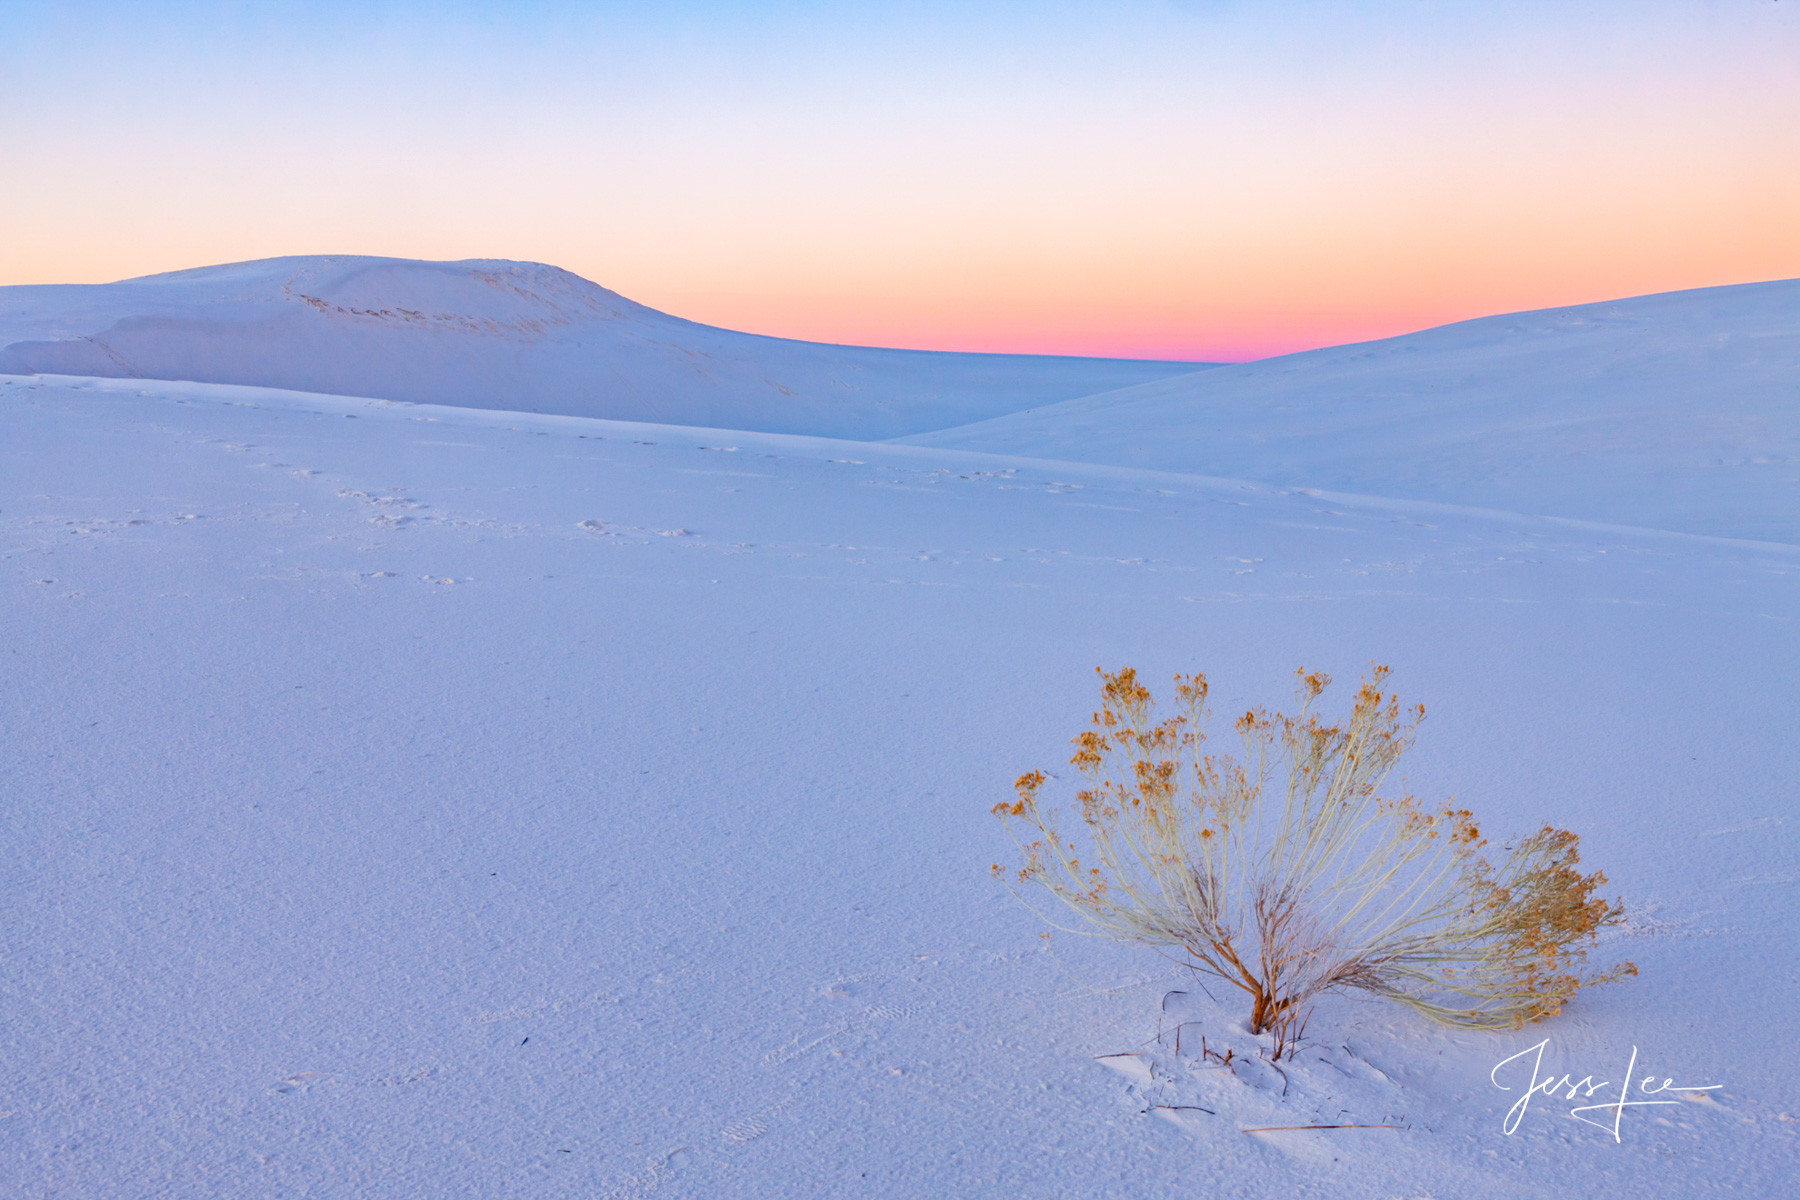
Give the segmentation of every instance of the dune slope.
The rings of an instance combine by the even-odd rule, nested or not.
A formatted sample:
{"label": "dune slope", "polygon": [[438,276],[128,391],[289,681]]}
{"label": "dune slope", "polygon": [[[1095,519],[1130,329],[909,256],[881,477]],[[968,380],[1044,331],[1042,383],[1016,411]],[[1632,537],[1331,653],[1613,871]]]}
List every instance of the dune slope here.
{"label": "dune slope", "polygon": [[1745,538],[1800,541],[1800,280],[1670,293],[1614,302],[1485,318],[1379,341],[1301,353],[1159,381],[905,439],[918,444],[1168,470]]}
{"label": "dune slope", "polygon": [[555,266],[495,260],[451,262],[338,256],[280,258],[184,271],[109,284],[0,287],[0,374],[59,374],[229,383],[450,405],[871,439],[891,438],[1201,369],[1205,364],[914,351],[826,345],[745,334],[698,324],[649,309]]}

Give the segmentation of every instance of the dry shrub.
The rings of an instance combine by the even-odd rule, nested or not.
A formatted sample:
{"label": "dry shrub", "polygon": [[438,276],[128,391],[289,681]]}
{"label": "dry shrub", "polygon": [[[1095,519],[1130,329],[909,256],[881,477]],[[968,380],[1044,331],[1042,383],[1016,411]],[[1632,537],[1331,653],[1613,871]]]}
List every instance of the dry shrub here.
{"label": "dry shrub", "polygon": [[1180,949],[1193,969],[1225,980],[1250,994],[1252,1032],[1283,1028],[1309,1000],[1326,991],[1353,989],[1388,997],[1443,1023],[1476,1027],[1515,1027],[1557,1013],[1577,989],[1637,974],[1630,962],[1587,973],[1585,960],[1599,930],[1623,919],[1622,907],[1594,895],[1605,875],[1580,873],[1577,835],[1547,825],[1490,859],[1472,814],[1447,804],[1429,812],[1410,796],[1383,800],[1376,791],[1414,737],[1423,707],[1401,712],[1397,699],[1380,691],[1388,670],[1378,666],[1358,689],[1347,721],[1326,725],[1312,712],[1330,677],[1299,671],[1297,716],[1252,709],[1234,721],[1242,755],[1209,752],[1205,735],[1207,684],[1203,675],[1174,678],[1181,712],[1158,722],[1152,697],[1130,668],[1102,676],[1104,708],[1072,743],[1086,786],[1075,795],[1092,858],[1084,862],[1039,797],[1047,776],[1036,770],[1018,778],[1016,801],[995,806],[1025,856],[1016,882],[1040,885],[1087,920],[1091,932],[1126,941]]}

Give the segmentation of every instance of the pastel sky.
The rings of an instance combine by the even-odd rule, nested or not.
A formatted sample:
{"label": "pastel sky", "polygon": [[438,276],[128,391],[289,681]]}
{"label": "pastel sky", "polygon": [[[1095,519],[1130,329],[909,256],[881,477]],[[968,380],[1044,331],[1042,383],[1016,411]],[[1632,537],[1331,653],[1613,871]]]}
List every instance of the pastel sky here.
{"label": "pastel sky", "polygon": [[1465,317],[1698,286],[1800,276],[1800,0],[1110,0],[1106,2],[407,3],[0,0],[0,283],[94,282],[218,262],[306,252],[551,261],[656,308],[726,327],[815,340],[939,348],[1233,360],[1401,332]]}

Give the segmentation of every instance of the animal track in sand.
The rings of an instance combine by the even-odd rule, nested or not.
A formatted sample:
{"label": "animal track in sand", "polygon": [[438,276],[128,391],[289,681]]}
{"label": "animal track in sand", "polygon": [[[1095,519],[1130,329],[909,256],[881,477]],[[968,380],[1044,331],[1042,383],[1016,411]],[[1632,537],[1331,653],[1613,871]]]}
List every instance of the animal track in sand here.
{"label": "animal track in sand", "polygon": [[762,1136],[768,1132],[769,1127],[766,1122],[758,1118],[748,1118],[727,1126],[721,1131],[721,1135],[725,1140],[737,1143],[746,1143]]}
{"label": "animal track in sand", "polygon": [[800,1035],[796,1035],[791,1041],[767,1053],[763,1059],[764,1064],[779,1065],[796,1059],[831,1040],[850,1032],[850,1023],[846,1021],[830,1031],[803,1042]]}

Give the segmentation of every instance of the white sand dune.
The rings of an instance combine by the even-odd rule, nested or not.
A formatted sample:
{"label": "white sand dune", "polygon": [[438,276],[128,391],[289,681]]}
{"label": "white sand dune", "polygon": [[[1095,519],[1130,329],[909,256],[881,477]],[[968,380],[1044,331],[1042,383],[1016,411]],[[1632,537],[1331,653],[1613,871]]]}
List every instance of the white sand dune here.
{"label": "white sand dune", "polygon": [[1207,364],[914,351],[828,345],[745,334],[698,324],[649,309],[557,267],[506,261],[443,262],[338,256],[280,258],[190,270],[103,285],[0,287],[0,373],[47,373],[240,384],[451,405],[872,439],[934,429],[1202,368]]}
{"label": "white sand dune", "polygon": [[1696,290],[1480,319],[1374,342],[1317,350],[1177,377],[905,439],[920,444],[1261,480],[1286,485],[1436,501],[1731,536],[1800,542],[1800,280]]}

